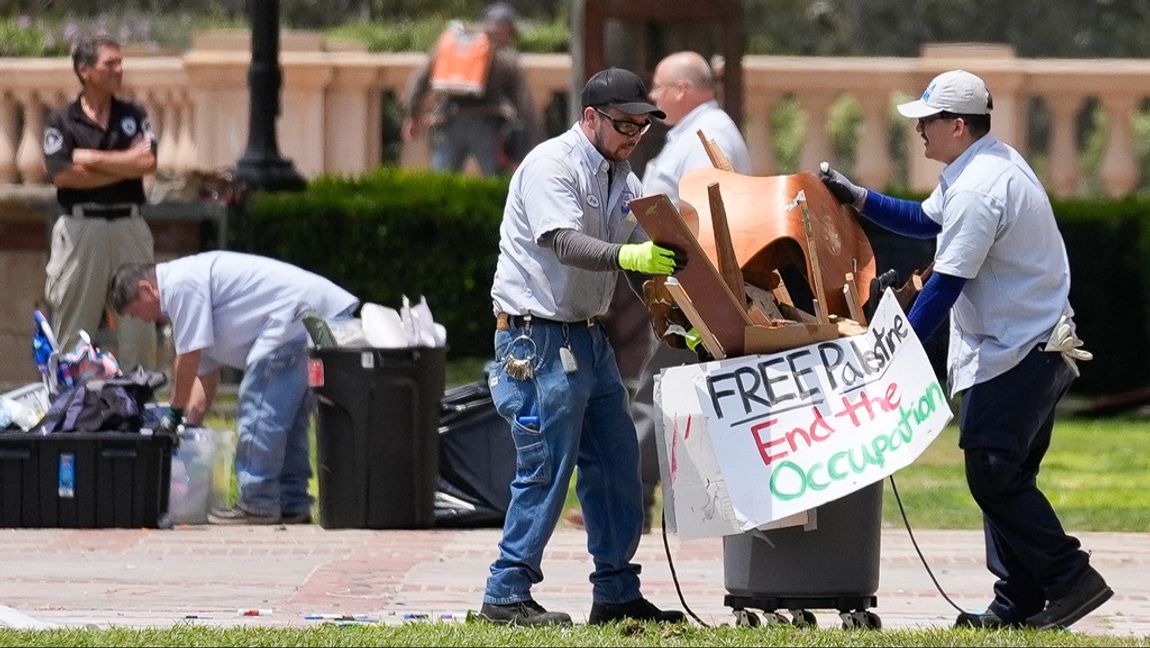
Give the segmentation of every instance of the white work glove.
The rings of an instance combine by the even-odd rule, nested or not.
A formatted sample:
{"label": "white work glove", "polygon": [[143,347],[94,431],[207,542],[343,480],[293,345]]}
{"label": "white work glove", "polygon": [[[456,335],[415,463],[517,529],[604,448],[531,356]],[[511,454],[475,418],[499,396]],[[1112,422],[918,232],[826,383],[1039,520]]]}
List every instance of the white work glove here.
{"label": "white work glove", "polygon": [[1093,354],[1081,348],[1085,343],[1077,337],[1074,323],[1068,315],[1062,315],[1044,349],[1048,352],[1059,352],[1069,368],[1076,377],[1080,377],[1080,372],[1077,366],[1077,361],[1089,361],[1093,359]]}

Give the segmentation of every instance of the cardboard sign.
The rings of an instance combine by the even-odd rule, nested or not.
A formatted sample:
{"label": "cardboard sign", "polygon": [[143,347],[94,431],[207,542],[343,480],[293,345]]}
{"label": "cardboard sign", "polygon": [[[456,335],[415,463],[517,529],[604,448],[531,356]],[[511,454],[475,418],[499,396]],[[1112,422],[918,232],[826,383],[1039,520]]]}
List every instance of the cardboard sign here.
{"label": "cardboard sign", "polygon": [[866,334],[835,339],[767,355],[754,355],[664,370],[656,380],[660,461],[669,522],[683,538],[728,535],[771,526],[804,523],[801,514],[881,480],[913,462],[940,433],[952,416],[946,395],[906,317],[888,289],[876,311]]}

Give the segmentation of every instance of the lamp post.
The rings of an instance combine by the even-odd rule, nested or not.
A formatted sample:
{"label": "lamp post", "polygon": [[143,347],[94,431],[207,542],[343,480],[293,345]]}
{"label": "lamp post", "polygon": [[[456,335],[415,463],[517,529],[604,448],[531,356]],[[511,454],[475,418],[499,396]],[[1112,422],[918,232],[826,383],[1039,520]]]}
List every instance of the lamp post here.
{"label": "lamp post", "polygon": [[252,56],[248,76],[250,97],[249,120],[249,136],[246,150],[236,165],[235,180],[253,190],[260,189],[278,191],[302,190],[307,183],[294,167],[291,161],[280,156],[276,137],[275,124],[280,112],[280,90],[282,83],[282,74],[279,64],[279,0],[248,0],[248,7],[251,25]]}

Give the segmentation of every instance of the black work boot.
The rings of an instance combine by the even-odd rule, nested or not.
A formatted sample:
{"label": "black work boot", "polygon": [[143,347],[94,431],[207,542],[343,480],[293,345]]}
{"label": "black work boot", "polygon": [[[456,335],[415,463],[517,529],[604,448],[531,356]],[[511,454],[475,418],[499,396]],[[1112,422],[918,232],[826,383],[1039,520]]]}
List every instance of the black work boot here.
{"label": "black work boot", "polygon": [[643,597],[626,603],[617,604],[601,603],[593,603],[588,620],[589,625],[599,625],[621,620],[652,621],[663,623],[680,623],[686,621],[686,617],[682,612],[675,610],[661,610]]}
{"label": "black work boot", "polygon": [[1068,627],[1106,602],[1114,594],[1101,575],[1092,567],[1087,565],[1069,592],[1060,598],[1049,601],[1044,610],[1026,619],[1026,626],[1042,630]]}
{"label": "black work boot", "polygon": [[569,625],[573,622],[568,614],[560,612],[549,612],[533,599],[506,604],[483,603],[478,618],[494,623],[522,626]]}
{"label": "black work boot", "polygon": [[1006,620],[992,612],[988,611],[983,613],[963,612],[959,614],[953,627],[960,628],[1000,629],[1007,628],[1021,628],[1025,625],[1023,621],[1017,620]]}

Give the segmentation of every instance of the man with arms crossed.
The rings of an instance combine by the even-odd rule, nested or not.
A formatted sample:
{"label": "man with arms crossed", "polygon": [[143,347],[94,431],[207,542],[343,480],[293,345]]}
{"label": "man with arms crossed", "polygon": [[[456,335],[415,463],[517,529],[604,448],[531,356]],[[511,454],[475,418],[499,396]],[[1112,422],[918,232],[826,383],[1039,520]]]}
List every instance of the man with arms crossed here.
{"label": "man with arms crossed", "polygon": [[[157,141],[142,106],[115,98],[123,83],[122,55],[118,43],[106,38],[82,38],[72,51],[73,67],[83,89],[77,100],[50,114],[43,133],[43,151],[49,176],[56,186],[61,215],[53,226],[45,292],[52,325],[64,350],[72,347],[79,339],[79,330],[95,333],[104,316],[106,284],[116,266],[128,262],[150,262],[153,258],[153,237],[139,210],[145,199],[142,177],[156,170]],[[132,318],[120,318],[116,327],[118,341],[116,353],[122,367],[130,368],[141,365],[154,368],[157,359],[155,326]]]}

